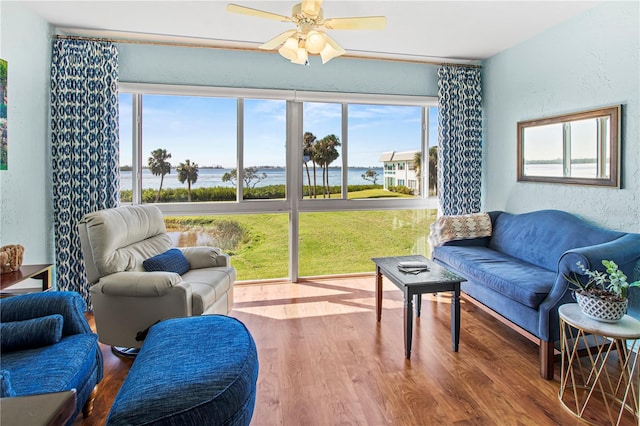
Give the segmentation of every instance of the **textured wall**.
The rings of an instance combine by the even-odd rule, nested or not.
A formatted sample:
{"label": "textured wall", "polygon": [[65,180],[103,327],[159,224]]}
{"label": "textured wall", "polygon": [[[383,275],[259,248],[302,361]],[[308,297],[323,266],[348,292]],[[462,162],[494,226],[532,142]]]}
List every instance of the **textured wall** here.
{"label": "textured wall", "polygon": [[214,49],[124,44],[119,44],[120,80],[126,82],[198,85],[223,87],[285,89],[317,91],[430,96],[437,96],[437,66],[424,64],[338,58],[323,65],[317,56],[310,57],[310,66],[294,65],[276,53],[218,50]]}
{"label": "textured wall", "polygon": [[8,171],[0,171],[0,198],[1,202],[0,245],[21,243],[25,248],[24,263],[51,263],[53,259],[53,233],[50,144],[49,137],[49,76],[51,52],[50,41],[51,30],[49,24],[33,13],[19,2],[2,2],[0,40],[3,59],[8,60]]}
{"label": "textured wall", "polygon": [[[534,38],[489,59],[483,64],[484,122],[484,189],[483,208],[487,210],[502,209],[516,213],[547,208],[555,208],[575,213],[604,227],[631,232],[640,232],[640,31],[638,2],[607,2]],[[516,125],[518,121],[606,106],[623,104],[622,128],[622,189],[602,188],[568,185],[516,182]]]}

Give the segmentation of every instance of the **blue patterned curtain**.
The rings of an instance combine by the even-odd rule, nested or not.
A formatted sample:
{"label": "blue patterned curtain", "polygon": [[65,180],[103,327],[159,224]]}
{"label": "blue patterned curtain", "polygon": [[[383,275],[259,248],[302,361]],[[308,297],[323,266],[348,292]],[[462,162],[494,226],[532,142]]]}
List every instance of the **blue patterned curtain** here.
{"label": "blue patterned curtain", "polygon": [[59,289],[80,292],[91,307],[85,270],[81,254],[78,224],[84,214],[101,209],[115,207],[119,201],[119,176],[118,67],[117,47],[111,43],[80,40],[59,40],[54,41],[52,56],[51,79],[51,110],[54,219],[57,283]]}
{"label": "blue patterned curtain", "polygon": [[438,196],[443,215],[469,214],[479,212],[481,207],[482,130],[481,87],[480,69],[464,67],[444,66],[438,70],[439,125],[438,180]]}

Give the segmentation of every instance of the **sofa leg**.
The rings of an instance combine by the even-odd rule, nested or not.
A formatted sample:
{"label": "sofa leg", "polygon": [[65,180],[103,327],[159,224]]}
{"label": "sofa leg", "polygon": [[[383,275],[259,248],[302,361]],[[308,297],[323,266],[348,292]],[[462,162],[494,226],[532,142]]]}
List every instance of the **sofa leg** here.
{"label": "sofa leg", "polygon": [[98,384],[93,389],[89,396],[88,400],[87,400],[82,409],[83,417],[86,418],[90,416],[92,414],[94,406],[94,402],[97,395]]}
{"label": "sofa leg", "polygon": [[540,339],[539,349],[540,359],[540,373],[543,378],[547,380],[552,380],[554,377],[554,364],[555,360],[554,351],[554,343]]}

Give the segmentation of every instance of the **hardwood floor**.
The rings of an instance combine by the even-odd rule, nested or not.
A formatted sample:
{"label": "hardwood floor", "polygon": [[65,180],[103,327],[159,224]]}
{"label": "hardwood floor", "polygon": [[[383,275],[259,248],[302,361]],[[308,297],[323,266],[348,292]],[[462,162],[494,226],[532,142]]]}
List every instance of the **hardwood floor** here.
{"label": "hardwood floor", "polygon": [[[258,349],[260,366],[256,402],[252,425],[405,425],[465,424],[478,425],[574,425],[583,424],[564,409],[558,401],[559,375],[557,363],[555,381],[545,381],[539,375],[537,346],[463,298],[461,313],[461,333],[459,353],[452,352],[450,330],[450,298],[448,294],[423,295],[422,314],[415,324],[411,361],[405,360],[403,342],[403,304],[401,292],[385,279],[382,318],[381,324],[376,322],[374,280],[372,276],[308,280],[295,284],[289,283],[237,284],[234,290],[234,308],[230,315],[244,322],[253,335]],[[73,425],[101,425],[132,362],[114,355],[102,344],[106,374],[100,385],[93,415],[85,420],[80,415]]]}

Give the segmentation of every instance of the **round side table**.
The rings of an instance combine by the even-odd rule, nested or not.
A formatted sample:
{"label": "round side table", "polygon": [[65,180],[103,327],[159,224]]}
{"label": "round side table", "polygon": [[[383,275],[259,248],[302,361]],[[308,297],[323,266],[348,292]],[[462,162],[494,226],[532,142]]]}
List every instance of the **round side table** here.
{"label": "round side table", "polygon": [[561,382],[558,397],[563,406],[574,415],[592,424],[593,411],[597,411],[601,416],[606,415],[612,424],[619,425],[625,411],[634,416],[635,424],[640,424],[640,374],[639,352],[640,346],[640,321],[626,315],[618,322],[614,323],[599,322],[584,315],[576,303],[561,305],[559,311],[560,320],[561,366]]}

